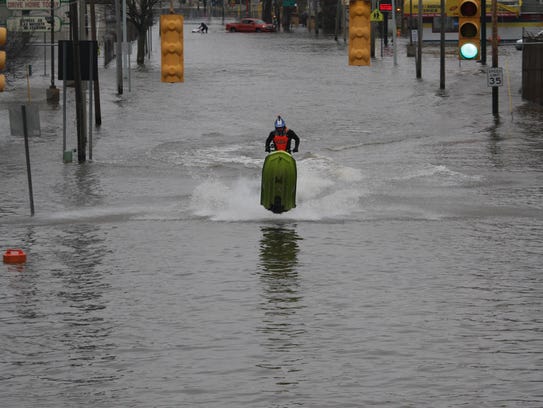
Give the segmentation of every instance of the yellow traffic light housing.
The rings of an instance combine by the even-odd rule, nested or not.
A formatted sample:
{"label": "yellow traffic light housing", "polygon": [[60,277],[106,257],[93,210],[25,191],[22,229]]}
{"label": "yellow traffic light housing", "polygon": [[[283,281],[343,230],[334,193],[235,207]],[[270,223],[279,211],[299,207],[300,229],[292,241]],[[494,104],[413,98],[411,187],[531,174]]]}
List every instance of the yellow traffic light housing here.
{"label": "yellow traffic light housing", "polygon": [[[0,27],[0,45],[1,47],[5,47],[7,40],[7,29],[4,27]],[[5,69],[6,61],[6,53],[4,50],[0,50],[0,70],[4,70]],[[4,74],[0,74],[0,92],[3,92],[5,88],[5,78]]]}
{"label": "yellow traffic light housing", "polygon": [[162,54],[161,63],[161,81],[171,83],[180,82],[184,82],[184,64],[183,29],[183,16],[174,14],[165,14],[160,16],[161,32],[161,50]]}
{"label": "yellow traffic light housing", "polygon": [[371,2],[364,0],[354,0],[350,2],[349,11],[349,65],[362,66],[369,66],[371,58],[371,24],[370,20],[371,8]]}
{"label": "yellow traffic light housing", "polygon": [[459,38],[458,45],[459,59],[464,60],[471,60],[478,59],[480,55],[480,46],[481,10],[480,0],[464,0],[460,2],[458,10],[458,26]]}

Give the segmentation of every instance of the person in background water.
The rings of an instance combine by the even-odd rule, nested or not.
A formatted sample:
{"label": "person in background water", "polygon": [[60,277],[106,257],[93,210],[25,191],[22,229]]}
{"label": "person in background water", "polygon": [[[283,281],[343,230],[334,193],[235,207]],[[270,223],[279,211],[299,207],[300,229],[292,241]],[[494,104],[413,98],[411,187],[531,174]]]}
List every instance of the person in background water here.
{"label": "person in background water", "polygon": [[294,140],[295,144],[292,152],[298,152],[298,148],[300,143],[300,139],[292,129],[288,129],[284,120],[281,116],[278,115],[275,121],[275,130],[270,133],[266,141],[265,146],[265,151],[270,153],[271,149],[270,144],[271,146],[272,141],[276,151],[277,150],[282,150],[291,153],[291,141]]}
{"label": "person in background water", "polygon": [[208,26],[203,22],[202,22],[199,27],[200,32],[205,33],[209,32],[208,31]]}

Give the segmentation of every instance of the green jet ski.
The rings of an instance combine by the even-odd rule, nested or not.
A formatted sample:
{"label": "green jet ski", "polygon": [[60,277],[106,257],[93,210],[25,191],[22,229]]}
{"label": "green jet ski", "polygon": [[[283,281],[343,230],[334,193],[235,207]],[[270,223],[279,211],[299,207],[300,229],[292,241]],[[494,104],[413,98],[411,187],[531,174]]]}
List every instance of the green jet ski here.
{"label": "green jet ski", "polygon": [[261,205],[271,212],[278,214],[288,211],[296,207],[296,194],[297,172],[296,161],[291,155],[285,151],[272,151],[265,159],[262,171],[261,194]]}

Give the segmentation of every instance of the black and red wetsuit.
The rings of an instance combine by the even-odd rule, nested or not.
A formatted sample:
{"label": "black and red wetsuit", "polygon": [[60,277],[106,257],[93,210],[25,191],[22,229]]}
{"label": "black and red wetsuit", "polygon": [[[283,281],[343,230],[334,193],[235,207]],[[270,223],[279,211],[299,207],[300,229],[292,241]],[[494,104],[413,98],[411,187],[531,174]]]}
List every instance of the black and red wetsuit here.
{"label": "black and red wetsuit", "polygon": [[297,153],[300,141],[299,138],[294,131],[285,127],[286,128],[281,129],[277,129],[271,132],[266,140],[265,149],[269,153],[272,141],[276,150],[282,150],[291,153],[291,142],[293,139],[295,143],[293,151]]}

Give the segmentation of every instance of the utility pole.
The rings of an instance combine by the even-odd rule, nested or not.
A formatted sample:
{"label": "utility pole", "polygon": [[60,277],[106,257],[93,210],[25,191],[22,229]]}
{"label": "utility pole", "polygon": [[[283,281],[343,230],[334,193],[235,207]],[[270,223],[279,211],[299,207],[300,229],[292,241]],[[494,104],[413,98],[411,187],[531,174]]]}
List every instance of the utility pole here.
{"label": "utility pole", "polygon": [[337,43],[338,39],[338,34],[340,21],[341,15],[341,0],[338,0],[337,3],[336,9],[336,13],[334,39]]}
{"label": "utility pole", "polygon": [[[86,0],[78,0],[79,6],[79,36],[78,40],[79,54],[79,58],[81,58],[81,41],[87,41],[87,32],[86,28],[87,14]],[[87,88],[87,84],[83,80],[81,73],[81,66],[79,66],[81,83],[82,122],[82,132],[84,140],[84,145],[86,149],[88,140],[87,121],[87,96],[85,91]],[[87,154],[86,150],[83,152],[84,161],[86,161],[86,154]]]}
{"label": "utility pole", "polygon": [[[375,40],[377,36],[377,26],[375,22],[371,22],[371,19],[370,22],[370,58],[375,58]],[[377,6],[377,0],[371,0],[371,10],[374,10]],[[350,5],[349,7],[349,14],[350,16],[351,10]]]}
{"label": "utility pole", "polygon": [[120,0],[113,0],[115,5],[116,23],[116,35],[117,39],[116,56],[116,64],[117,82],[118,94],[121,95],[123,94],[123,78],[122,73],[123,63],[122,54],[123,56],[122,47],[122,40],[121,19]]}
{"label": "utility pole", "polygon": [[54,13],[54,1],[52,0],[50,2],[50,9],[51,41],[51,83],[50,87],[46,91],[46,99],[48,103],[58,104],[59,100],[60,93],[59,89],[55,87],[54,77],[55,73],[54,66],[54,30],[55,26]]}
{"label": "utility pole", "polygon": [[422,11],[423,5],[422,0],[418,0],[418,28],[417,26],[418,32],[418,45],[417,49],[416,68],[416,78],[420,79],[422,76],[421,62],[422,54],[422,37],[423,29],[422,24],[423,26]]}
{"label": "utility pole", "polygon": [[441,21],[440,28],[440,90],[444,91],[445,87],[445,0],[440,0],[441,8],[441,18],[440,16]]}
{"label": "utility pole", "polygon": [[[101,109],[100,100],[99,83],[98,76],[93,79],[94,88],[93,89],[94,93],[95,111],[95,124],[100,127],[101,123]],[[91,40],[96,42],[96,21],[95,8],[95,4],[94,0],[90,0],[90,7],[91,29]]]}
{"label": "utility pole", "polygon": [[395,0],[392,0],[392,15],[393,35],[393,62],[394,66],[397,66],[397,40],[396,11],[396,7]]}
{"label": "utility pole", "polygon": [[70,23],[72,31],[73,51],[73,60],[74,78],[75,92],[76,112],[78,151],[78,161],[82,162],[86,161],[86,124],[84,118],[84,110],[80,62],[79,26],[78,19],[78,11],[77,2],[73,1],[70,4]]}
{"label": "utility pole", "polygon": [[482,65],[486,65],[486,31],[486,0],[481,0],[481,63]]}
{"label": "utility pole", "polygon": [[123,67],[125,71],[124,77],[128,79],[128,91],[131,91],[129,64],[128,48],[127,35],[127,9],[126,0],[122,0],[122,18],[123,24],[122,29],[123,33],[123,37],[122,41],[123,41],[122,47],[123,53]]}

